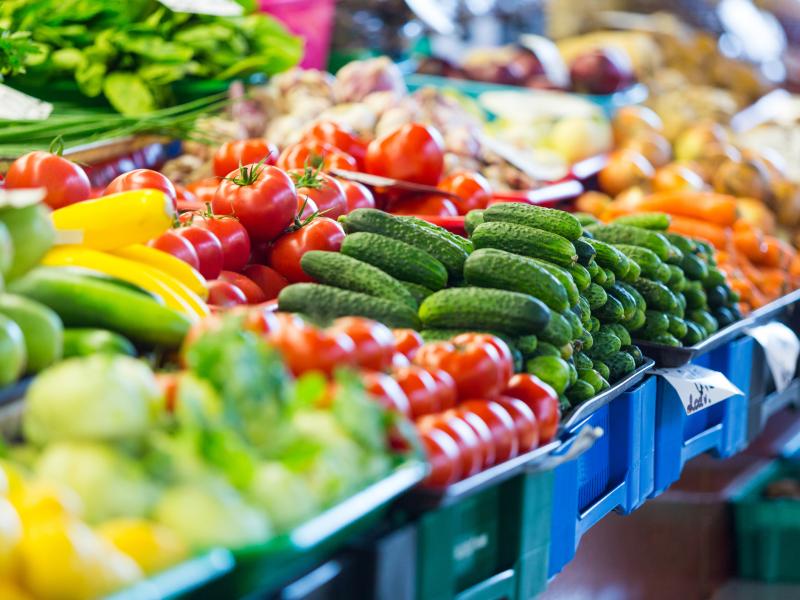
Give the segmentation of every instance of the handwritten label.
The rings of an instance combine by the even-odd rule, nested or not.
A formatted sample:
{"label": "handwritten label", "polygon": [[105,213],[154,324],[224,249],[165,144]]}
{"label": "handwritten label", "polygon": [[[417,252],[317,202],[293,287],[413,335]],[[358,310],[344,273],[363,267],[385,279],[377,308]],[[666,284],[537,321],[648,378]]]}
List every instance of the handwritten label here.
{"label": "handwritten label", "polygon": [[652,373],[663,377],[675,390],[683,404],[686,414],[690,415],[724,400],[734,395],[743,395],[742,391],[725,377],[722,373],[694,365],[687,365],[679,368],[663,369],[654,369]]}
{"label": "handwritten label", "polygon": [[763,348],[767,364],[772,374],[777,392],[784,391],[795,376],[798,356],[800,355],[800,341],[795,333],[784,324],[777,322],[773,322],[748,329],[747,333],[757,341]]}
{"label": "handwritten label", "polygon": [[43,188],[19,189],[8,190],[0,188],[0,208],[22,208],[39,202],[43,200],[47,191]]}
{"label": "handwritten label", "polygon": [[52,112],[53,108],[52,104],[43,101],[4,85],[0,83],[0,119],[17,120],[42,120],[47,119]]}
{"label": "handwritten label", "polygon": [[210,15],[227,17],[234,16],[239,16],[243,14],[243,6],[232,0],[159,0],[160,3],[175,12]]}

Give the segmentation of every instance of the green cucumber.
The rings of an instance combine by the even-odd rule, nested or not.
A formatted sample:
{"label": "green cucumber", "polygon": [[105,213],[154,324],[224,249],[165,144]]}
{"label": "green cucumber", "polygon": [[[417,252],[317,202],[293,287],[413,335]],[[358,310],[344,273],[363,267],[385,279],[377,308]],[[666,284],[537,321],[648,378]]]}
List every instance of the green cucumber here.
{"label": "green cucumber", "polygon": [[573,241],[578,257],[578,263],[588,268],[594,261],[593,260],[596,254],[595,248],[590,244],[586,238],[579,238]]}
{"label": "green cucumber", "polygon": [[672,314],[668,314],[669,325],[668,332],[675,337],[681,340],[686,334],[687,329],[685,321],[681,318],[677,316]]}
{"label": "green cucumber", "polygon": [[564,268],[543,260],[531,258],[531,260],[546,270],[552,275],[557,278],[566,291],[569,304],[573,305],[579,301],[579,290],[572,276],[568,270]]}
{"label": "green cucumber", "polygon": [[559,348],[547,342],[539,342],[537,347],[531,356],[551,356],[561,358],[561,352]]}
{"label": "green cucumber", "polygon": [[566,390],[566,395],[570,403],[570,406],[575,406],[590,399],[595,395],[597,391],[589,382],[579,378],[575,383]]}
{"label": "green cucumber", "polygon": [[22,331],[26,350],[26,372],[30,374],[37,373],[61,359],[63,347],[63,325],[61,319],[54,311],[40,303],[25,297],[12,294],[0,294],[0,314],[14,321]]}
{"label": "green cucumber", "polygon": [[598,309],[606,303],[608,296],[606,290],[596,283],[592,283],[584,293],[584,296],[588,303],[592,311],[594,311]]}
{"label": "green cucumber", "polygon": [[0,387],[4,387],[13,383],[24,374],[26,362],[26,347],[23,333],[20,327],[12,320],[0,313]]}
{"label": "green cucumber", "polygon": [[722,306],[716,308],[713,314],[717,321],[720,328],[725,327],[735,322],[737,319],[733,312],[727,307]]}
{"label": "green cucumber", "polygon": [[559,312],[567,310],[569,306],[566,290],[555,276],[541,265],[526,257],[495,249],[486,248],[477,250],[470,255],[464,265],[464,279],[471,286],[502,289],[529,294],[541,300],[552,309]]}
{"label": "green cucumber", "polygon": [[[584,330],[579,340],[580,344],[582,350],[586,351],[592,348],[594,342],[593,335],[590,331]],[[598,322],[598,331],[599,329],[599,320]]]}
{"label": "green cucumber", "polygon": [[646,320],[646,316],[645,311],[640,310],[637,308],[633,318],[624,324],[630,332],[637,331],[642,328],[645,324]]}
{"label": "green cucumber", "polygon": [[673,264],[667,265],[671,272],[670,278],[666,283],[670,290],[676,292],[680,292],[684,290],[687,284],[685,276],[682,269],[678,266]]}
{"label": "green cucumber", "polygon": [[515,344],[525,358],[529,358],[535,354],[539,345],[537,336],[532,334],[527,335],[516,338]]}
{"label": "green cucumber", "polygon": [[536,376],[543,381],[551,386],[559,395],[565,392],[568,386],[570,378],[570,371],[568,363],[559,357],[551,356],[538,356],[527,361],[526,366],[526,371]]}
{"label": "green cucumber", "polygon": [[577,369],[579,380],[589,383],[592,387],[595,394],[600,392],[604,387],[604,380],[600,374],[592,368],[579,368]]}
{"label": "green cucumber", "polygon": [[694,254],[697,250],[697,246],[694,241],[687,237],[673,232],[664,232],[663,234],[670,243],[680,249],[685,254]]}
{"label": "green cucumber", "polygon": [[668,264],[662,263],[659,267],[655,276],[654,279],[665,283],[669,281],[672,276],[672,272]]}
{"label": "green cucumber", "polygon": [[[421,227],[409,220],[405,220],[380,210],[368,208],[360,208],[338,218],[348,233],[363,232],[382,235],[397,242],[403,242],[415,248],[428,254],[444,266],[450,278],[455,281],[462,276],[463,266],[468,254],[462,247],[438,232],[426,227]],[[397,278],[407,280],[425,285],[433,289],[439,289],[434,285],[427,285],[422,281],[417,281],[402,277]],[[412,257],[405,257],[406,261]]]}
{"label": "green cucumber", "polygon": [[580,222],[582,226],[586,226],[596,224],[600,222],[594,215],[584,212],[576,212],[572,215]]}
{"label": "green cucumber", "polygon": [[645,362],[645,358],[641,350],[638,346],[634,345],[623,345],[621,351],[626,353],[630,355],[634,360],[636,367],[640,366]]}
{"label": "green cucumber", "polygon": [[668,312],[675,312],[678,307],[678,301],[673,293],[663,283],[643,278],[641,278],[631,284],[642,296],[650,309]]}
{"label": "green cucumber", "polygon": [[604,269],[606,277],[605,282],[601,285],[606,289],[610,288],[611,286],[615,285],[616,281],[616,277],[614,273],[609,269]]}
{"label": "green cucumber", "polygon": [[654,335],[646,339],[651,342],[674,347],[678,347],[681,346],[681,342],[674,336],[667,332],[663,332]]}
{"label": "green cucumber", "polygon": [[657,232],[625,225],[593,225],[586,228],[599,240],[612,244],[626,244],[645,247],[651,250],[663,261],[667,260],[671,255],[671,244],[663,235]]}
{"label": "green cucumber", "polygon": [[690,310],[701,309],[705,309],[708,305],[706,293],[701,283],[696,281],[693,281],[688,283],[685,289],[683,290],[683,294],[686,300],[686,308]]}
{"label": "green cucumber", "polygon": [[628,257],[632,261],[639,265],[642,275],[649,278],[656,278],[660,267],[664,264],[655,253],[648,249],[643,247],[624,244],[614,246],[620,251]]}
{"label": "green cucumber", "polygon": [[583,352],[576,352],[573,358],[576,368],[581,369],[593,369],[593,361]]}
{"label": "green cucumber", "polygon": [[482,224],[484,221],[484,210],[478,210],[470,210],[465,217],[464,224],[466,233],[471,237],[478,225]]}
{"label": "green cucumber", "polygon": [[280,311],[304,313],[318,319],[332,319],[345,316],[360,316],[374,319],[394,328],[419,328],[419,322],[416,312],[406,304],[399,302],[320,284],[308,283],[299,283],[290,285],[282,289],[278,297],[278,306]]}
{"label": "green cucumber", "polygon": [[638,309],[635,298],[623,287],[619,284],[615,284],[606,290],[608,295],[614,297],[622,304],[624,312],[624,318],[626,321],[633,318],[636,310]]}
{"label": "green cucumber", "polygon": [[591,325],[589,329],[590,333],[594,334],[598,332],[601,326],[601,324],[599,320],[596,316],[592,316],[591,319]]}
{"label": "green cucumber", "polygon": [[418,302],[409,290],[399,281],[375,266],[338,252],[312,250],[305,253],[302,257],[300,263],[303,271],[319,283],[331,286],[403,303],[414,309],[418,307]]}
{"label": "green cucumber", "polygon": [[546,326],[538,335],[539,339],[560,347],[568,343],[573,339],[572,332],[572,328],[568,320],[563,315],[551,310],[550,319]]}
{"label": "green cucumber", "polygon": [[631,337],[628,331],[622,324],[616,323],[609,324],[606,324],[601,326],[600,332],[608,332],[617,336],[620,340],[622,345],[626,346],[631,344]]}
{"label": "green cucumber", "polygon": [[603,286],[606,284],[607,277],[606,270],[598,265],[595,273],[592,277],[592,281],[598,285]]}
{"label": "green cucumber", "polygon": [[712,307],[718,307],[727,306],[730,302],[729,294],[727,286],[718,285],[705,289],[708,305]]}
{"label": "green cucumber", "polygon": [[624,320],[624,308],[620,301],[616,298],[609,295],[605,304],[597,309],[592,311],[601,322],[607,323],[612,322],[618,322]]}
{"label": "green cucumber", "polygon": [[518,224],[547,231],[561,236],[569,240],[576,240],[583,234],[583,228],[579,221],[570,213],[560,210],[522,203],[514,202],[492,204],[484,212],[484,222],[494,222],[498,221]]}
{"label": "green cucumber", "polygon": [[719,329],[719,324],[712,314],[705,310],[698,309],[700,310],[692,310],[688,312],[687,317],[692,321],[702,326],[709,336],[714,333]]}
{"label": "green cucumber", "polygon": [[102,329],[76,328],[66,328],[63,335],[63,358],[70,358],[102,353],[135,356],[136,350],[132,343],[126,338],[116,333]]}
{"label": "green cucumber", "polygon": [[591,260],[588,265],[585,265],[593,281],[595,281],[596,277],[602,273],[603,278],[604,277],[604,273],[600,267],[596,262],[597,261]]}
{"label": "green cucumber", "polygon": [[590,274],[586,268],[579,264],[575,263],[575,264],[565,267],[572,277],[579,291],[583,291],[587,289],[592,282]]}
{"label": "green cucumber", "polygon": [[584,329],[581,319],[571,310],[566,310],[560,314],[569,322],[571,329],[571,339],[577,339],[581,336]]}
{"label": "green cucumber", "polygon": [[665,262],[675,265],[681,265],[684,257],[683,253],[677,246],[670,244],[670,253],[668,257]]}
{"label": "green cucumber", "polygon": [[708,275],[708,267],[704,260],[693,254],[685,253],[682,261],[681,266],[685,274],[688,279],[701,281],[705,280]]}
{"label": "green cucumber", "polygon": [[591,310],[590,305],[588,301],[584,296],[580,296],[577,304],[576,305],[580,313],[580,318],[581,322],[585,325],[590,322],[591,316]]}
{"label": "green cucumber", "polygon": [[575,385],[578,380],[578,374],[577,370],[574,365],[571,361],[565,358],[567,362],[570,374],[568,386],[568,389]]}
{"label": "green cucumber", "polygon": [[418,284],[404,281],[400,281],[401,284],[412,297],[415,302],[415,309],[421,304],[423,300],[434,292],[430,289]]}
{"label": "green cucumber", "polygon": [[605,380],[609,380],[610,374],[610,370],[606,363],[599,360],[593,360],[593,367]]}
{"label": "green cucumber", "polygon": [[625,352],[617,352],[610,357],[605,361],[609,368],[609,381],[615,382],[636,370],[635,360],[631,355]]}
{"label": "green cucumber", "polygon": [[624,225],[651,230],[662,231],[667,230],[671,222],[671,216],[665,213],[651,212],[645,212],[621,216],[611,222],[618,225]]}
{"label": "green cucumber", "polygon": [[649,310],[645,312],[645,322],[639,333],[643,336],[651,336],[663,333],[669,332],[670,322],[668,314],[660,311],[651,311]]}
{"label": "green cucumber", "polygon": [[628,293],[634,300],[636,304],[637,309],[643,312],[647,309],[647,305],[645,299],[631,283],[627,282],[619,282],[615,285],[617,285]]}
{"label": "green cucumber", "polygon": [[708,267],[706,277],[702,281],[703,287],[708,288],[713,287],[717,285],[726,285],[726,280],[725,273],[716,267]]}
{"label": "green cucumber", "polygon": [[629,260],[625,254],[610,244],[599,240],[587,239],[588,243],[592,245],[596,252],[595,260],[601,267],[609,269],[618,277],[624,277],[628,270]]}
{"label": "green cucumber", "polygon": [[359,232],[346,236],[341,247],[341,253],[370,264],[382,270],[397,279],[419,284],[433,290],[441,289],[447,284],[448,273],[443,264],[427,252],[407,243],[378,234],[366,232]]}
{"label": "green cucumber", "polygon": [[693,346],[699,343],[708,337],[708,333],[706,331],[701,325],[690,320],[686,320],[687,331],[686,335],[682,338],[682,342],[687,346]]}
{"label": "green cucumber", "polygon": [[605,361],[609,357],[620,350],[622,345],[621,340],[611,332],[602,330],[594,336],[594,343],[591,349],[586,352],[589,357],[594,361],[596,359],[601,361]]}
{"label": "green cucumber", "polygon": [[456,234],[440,226],[420,218],[413,216],[397,216],[398,219],[409,222],[417,226],[428,230],[435,234],[448,240],[461,248],[465,252],[469,254],[474,250],[474,246],[469,239]]}
{"label": "green cucumber", "polygon": [[634,260],[629,260],[629,268],[623,279],[624,281],[628,282],[632,282],[638,279],[641,275],[641,269],[639,265]]}
{"label": "green cucumber", "polygon": [[567,239],[557,234],[519,224],[499,222],[486,222],[478,226],[473,233],[472,240],[476,248],[495,248],[548,261],[561,266],[568,267],[577,261],[577,254],[573,244]]}
{"label": "green cucumber", "polygon": [[545,304],[529,295],[511,291],[471,287],[461,287],[442,290],[433,294],[424,300],[419,309],[419,317],[426,328],[474,328],[495,330],[512,335],[533,333],[538,334],[548,325],[551,313]]}

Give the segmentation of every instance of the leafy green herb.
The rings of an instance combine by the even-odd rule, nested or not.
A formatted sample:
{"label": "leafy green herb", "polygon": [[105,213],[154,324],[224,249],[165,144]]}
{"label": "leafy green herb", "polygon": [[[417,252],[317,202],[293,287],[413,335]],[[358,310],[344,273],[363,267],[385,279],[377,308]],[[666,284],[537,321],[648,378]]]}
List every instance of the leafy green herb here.
{"label": "leafy green herb", "polygon": [[41,49],[34,43],[30,39],[30,33],[21,31],[13,33],[5,30],[0,33],[0,82],[4,77],[22,74],[26,72],[25,65],[26,56],[41,53]]}

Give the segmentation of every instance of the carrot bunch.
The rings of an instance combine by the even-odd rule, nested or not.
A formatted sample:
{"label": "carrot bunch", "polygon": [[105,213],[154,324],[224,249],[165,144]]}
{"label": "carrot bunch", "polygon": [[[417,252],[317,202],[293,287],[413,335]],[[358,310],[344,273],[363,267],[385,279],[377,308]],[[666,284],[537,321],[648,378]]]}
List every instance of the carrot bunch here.
{"label": "carrot bunch", "polygon": [[716,260],[720,268],[726,272],[729,286],[740,295],[740,308],[744,314],[800,287],[800,257],[794,247],[773,236],[766,234],[755,225],[739,217],[736,197],[707,191],[670,191],[641,196],[630,195],[616,201],[598,202],[596,197],[591,203],[578,204],[578,210],[588,210],[605,222],[622,215],[640,212],[663,212],[671,215],[670,231],[709,242],[716,248]]}

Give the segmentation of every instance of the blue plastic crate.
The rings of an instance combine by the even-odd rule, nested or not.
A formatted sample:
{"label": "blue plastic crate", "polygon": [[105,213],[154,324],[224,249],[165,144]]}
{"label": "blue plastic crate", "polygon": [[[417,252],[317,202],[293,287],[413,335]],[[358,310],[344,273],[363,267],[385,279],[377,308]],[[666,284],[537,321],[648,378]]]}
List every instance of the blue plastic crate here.
{"label": "blue plastic crate", "polygon": [[[707,451],[719,457],[728,457],[743,449],[747,442],[748,402],[746,395],[736,395],[687,417],[679,396],[663,378],[659,378],[657,387],[656,418],[655,468],[653,491],[651,497],[657,496],[678,479],[685,463],[689,460]],[[694,359],[691,363],[721,372],[745,394],[750,390],[751,365],[754,340],[748,336],[743,336]]]}
{"label": "blue plastic crate", "polygon": [[648,376],[642,383],[616,398],[587,418],[584,424],[602,428],[605,434],[586,452],[577,458],[559,466],[554,471],[553,510],[549,567],[548,572],[550,576],[559,572],[573,557],[582,535],[601,519],[614,510],[626,514],[638,507],[652,490],[653,479],[656,379]]}

